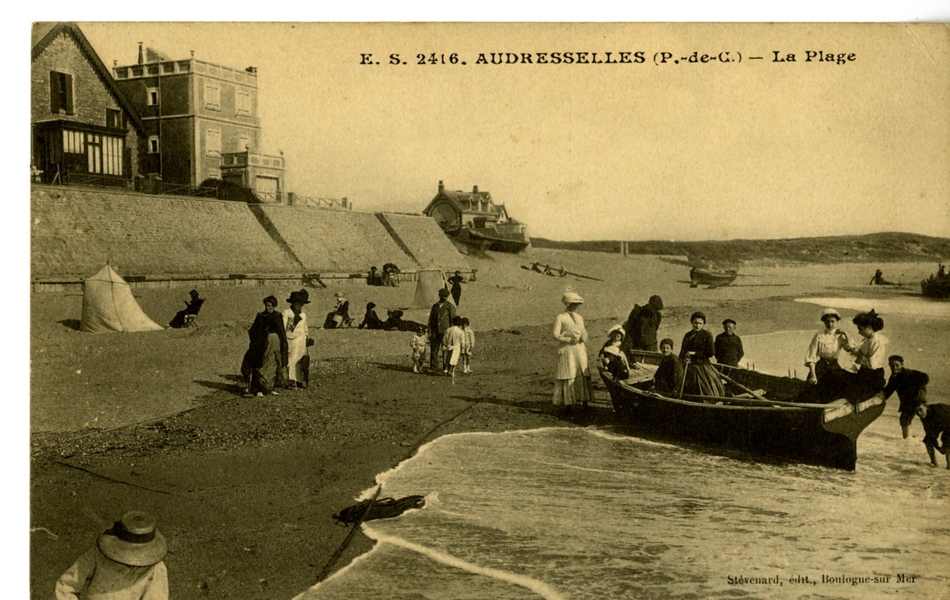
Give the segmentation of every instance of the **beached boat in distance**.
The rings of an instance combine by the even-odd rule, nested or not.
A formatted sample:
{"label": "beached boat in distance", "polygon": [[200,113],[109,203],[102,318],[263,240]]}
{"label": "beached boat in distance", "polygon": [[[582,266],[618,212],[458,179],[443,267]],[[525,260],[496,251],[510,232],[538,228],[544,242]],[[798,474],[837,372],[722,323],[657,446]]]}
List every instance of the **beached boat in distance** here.
{"label": "beached boat in distance", "polygon": [[695,287],[699,285],[707,285],[711,287],[717,287],[729,285],[739,276],[737,270],[723,270],[711,268],[692,267],[690,271],[691,287]]}
{"label": "beached boat in distance", "polygon": [[619,425],[626,431],[672,441],[680,441],[744,451],[756,454],[780,457],[791,461],[853,471],[856,465],[858,437],[865,428],[882,414],[887,401],[881,393],[854,403],[841,398],[828,404],[814,404],[795,401],[799,393],[808,384],[798,379],[769,375],[749,370],[721,365],[714,366],[728,378],[727,391],[737,395],[725,397],[684,396],[680,398],[669,397],[652,391],[653,373],[663,355],[657,353],[634,351],[633,359],[644,366],[640,369],[631,369],[631,379],[618,381],[602,370],[601,376],[609,392]]}

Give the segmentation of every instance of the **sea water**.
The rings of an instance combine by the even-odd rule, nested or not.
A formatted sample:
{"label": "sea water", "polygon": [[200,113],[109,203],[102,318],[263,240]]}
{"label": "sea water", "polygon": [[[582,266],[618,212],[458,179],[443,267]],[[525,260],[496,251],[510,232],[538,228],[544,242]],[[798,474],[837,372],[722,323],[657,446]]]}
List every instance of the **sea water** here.
{"label": "sea water", "polygon": [[[422,447],[414,457],[378,477],[382,497],[427,496],[424,508],[407,512],[397,518],[363,523],[364,532],[377,542],[373,550],[299,597],[308,600],[346,600],[361,598],[456,600],[507,599],[846,598],[950,598],[950,473],[939,455],[940,468],[931,468],[922,443],[922,426],[915,420],[909,440],[902,439],[894,402],[859,438],[857,471],[849,472],[640,439],[609,428],[563,428],[444,436]],[[800,364],[811,329],[748,337],[747,353],[778,363],[785,348]],[[914,334],[912,317],[887,319],[895,337]],[[946,354],[919,342],[935,357],[923,364],[931,369],[946,361]],[[941,318],[916,327],[947,327]]]}

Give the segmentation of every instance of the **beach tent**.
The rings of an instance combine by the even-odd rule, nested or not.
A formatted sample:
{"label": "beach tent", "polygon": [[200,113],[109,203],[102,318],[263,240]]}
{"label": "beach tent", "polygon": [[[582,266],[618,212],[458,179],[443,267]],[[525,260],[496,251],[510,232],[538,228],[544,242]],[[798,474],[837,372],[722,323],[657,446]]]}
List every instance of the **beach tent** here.
{"label": "beach tent", "polygon": [[94,333],[109,332],[130,332],[160,330],[164,328],[154,322],[143,312],[134,298],[130,287],[108,264],[94,276],[83,280],[83,295],[81,331]]}
{"label": "beach tent", "polygon": [[[411,307],[412,309],[423,308],[429,308],[438,301],[438,290],[447,287],[445,275],[441,270],[435,267],[430,262],[430,266],[417,272],[417,281],[414,299]],[[450,296],[449,302],[453,302]]]}

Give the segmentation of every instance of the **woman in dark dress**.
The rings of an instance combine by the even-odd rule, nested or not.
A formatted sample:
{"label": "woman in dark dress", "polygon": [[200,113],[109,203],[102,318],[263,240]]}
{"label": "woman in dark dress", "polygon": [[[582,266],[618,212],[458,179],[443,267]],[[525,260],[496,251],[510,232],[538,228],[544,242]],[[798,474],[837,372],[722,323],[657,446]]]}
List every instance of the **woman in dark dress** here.
{"label": "woman in dark dress", "polygon": [[707,396],[725,396],[725,390],[722,380],[710,361],[715,352],[713,334],[705,329],[706,317],[702,312],[694,312],[690,320],[693,329],[684,335],[679,356],[685,363],[683,394],[689,394]]}
{"label": "woman in dark dress", "polygon": [[358,327],[360,329],[369,329],[373,330],[378,329],[382,329],[385,327],[385,323],[379,318],[375,310],[376,304],[370,301],[366,306],[366,310],[363,321]]}
{"label": "woman in dark dress", "polygon": [[281,384],[283,371],[288,361],[288,344],[282,315],[275,310],[278,303],[276,297],[268,296],[263,300],[264,310],[257,314],[253,323],[249,330],[249,347],[242,362],[241,373],[247,385],[245,396],[264,396],[265,394],[278,395],[277,387]]}

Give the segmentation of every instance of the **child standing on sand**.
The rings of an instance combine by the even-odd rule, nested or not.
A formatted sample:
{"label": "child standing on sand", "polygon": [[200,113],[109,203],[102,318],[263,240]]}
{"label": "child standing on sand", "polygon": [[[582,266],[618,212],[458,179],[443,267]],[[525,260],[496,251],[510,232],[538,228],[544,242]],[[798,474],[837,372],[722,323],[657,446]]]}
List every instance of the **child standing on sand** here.
{"label": "child standing on sand", "polygon": [[462,346],[465,334],[461,327],[461,318],[456,316],[451,319],[451,325],[445,333],[442,341],[443,361],[443,372],[454,377],[455,369],[459,361]]}
{"label": "child standing on sand", "polygon": [[414,335],[410,341],[410,346],[412,353],[413,373],[421,373],[423,370],[424,360],[428,353],[428,349],[429,343],[426,331],[426,327],[420,325],[417,329]]}
{"label": "child standing on sand", "polygon": [[468,318],[461,318],[461,326],[464,335],[463,342],[461,347],[460,360],[462,367],[462,372],[467,374],[472,372],[470,366],[472,353],[475,343],[475,335]]}

